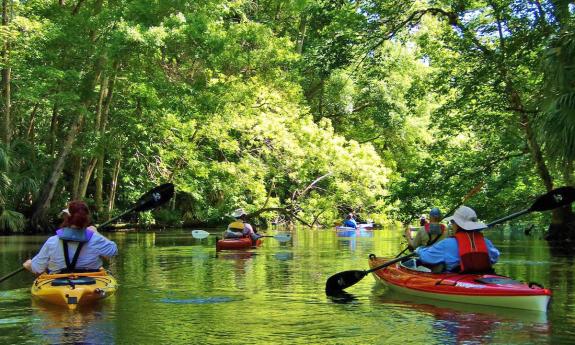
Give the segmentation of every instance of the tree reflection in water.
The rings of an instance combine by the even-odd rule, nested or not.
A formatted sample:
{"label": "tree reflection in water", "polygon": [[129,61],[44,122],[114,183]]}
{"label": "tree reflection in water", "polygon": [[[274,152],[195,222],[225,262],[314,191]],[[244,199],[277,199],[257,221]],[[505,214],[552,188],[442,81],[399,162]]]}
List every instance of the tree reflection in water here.
{"label": "tree reflection in water", "polygon": [[427,330],[444,344],[472,344],[505,343],[506,335],[513,334],[513,342],[538,343],[540,335],[542,339],[550,336],[550,327],[546,313],[533,311],[457,303],[435,300],[388,291],[379,284],[374,288],[372,302],[380,305],[385,303],[390,309],[408,311],[416,311],[418,316],[412,319],[406,318],[405,322],[413,322],[413,329],[418,331]]}

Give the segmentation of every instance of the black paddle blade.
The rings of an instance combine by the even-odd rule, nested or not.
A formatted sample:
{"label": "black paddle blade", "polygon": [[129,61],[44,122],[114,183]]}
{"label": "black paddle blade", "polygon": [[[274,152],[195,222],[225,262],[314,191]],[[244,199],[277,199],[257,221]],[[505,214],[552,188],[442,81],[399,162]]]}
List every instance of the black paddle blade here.
{"label": "black paddle blade", "polygon": [[546,211],[570,204],[575,201],[575,188],[567,186],[555,189],[537,198],[533,205],[529,209],[529,211]]}
{"label": "black paddle blade", "polygon": [[332,296],[337,294],[341,292],[342,290],[355,284],[365,277],[367,275],[367,271],[351,270],[338,273],[328,278],[326,282],[325,292],[327,296]]}
{"label": "black paddle blade", "polygon": [[138,212],[151,210],[167,202],[173,197],[174,193],[174,185],[171,183],[167,183],[159,186],[149,191],[141,197],[136,203],[136,207],[134,211]]}

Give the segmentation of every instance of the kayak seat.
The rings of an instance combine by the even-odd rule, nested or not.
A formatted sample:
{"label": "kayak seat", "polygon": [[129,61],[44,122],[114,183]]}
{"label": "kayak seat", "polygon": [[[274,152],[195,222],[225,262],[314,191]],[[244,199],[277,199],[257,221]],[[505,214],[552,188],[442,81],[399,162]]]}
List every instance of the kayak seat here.
{"label": "kayak seat", "polygon": [[427,273],[431,273],[432,271],[431,269],[422,265],[418,265],[418,263],[416,259],[411,258],[411,259],[401,262],[401,265],[406,268],[417,271]]}
{"label": "kayak seat", "polygon": [[477,282],[486,284],[505,285],[520,285],[521,283],[517,281],[510,278],[504,277],[485,277],[483,278],[478,278],[474,280]]}
{"label": "kayak seat", "polygon": [[96,280],[94,278],[90,277],[80,277],[75,279],[61,278],[54,279],[51,284],[53,286],[59,286],[78,285],[92,285],[96,284]]}

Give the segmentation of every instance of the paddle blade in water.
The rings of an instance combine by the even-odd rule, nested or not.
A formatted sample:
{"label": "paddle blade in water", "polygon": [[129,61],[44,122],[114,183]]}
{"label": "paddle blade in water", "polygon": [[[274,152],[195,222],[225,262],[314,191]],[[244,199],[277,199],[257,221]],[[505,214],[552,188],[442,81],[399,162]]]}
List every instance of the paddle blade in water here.
{"label": "paddle blade in water", "polygon": [[355,270],[351,270],[338,273],[328,278],[325,289],[326,295],[330,296],[336,294],[349,287],[355,284],[365,277],[367,273],[366,271]]}
{"label": "paddle blade in water", "polygon": [[143,211],[147,211],[155,208],[167,202],[173,197],[174,193],[174,185],[171,183],[167,183],[159,186],[149,191],[145,194],[137,201],[135,211],[139,212]]}
{"label": "paddle blade in water", "polygon": [[529,209],[529,211],[546,211],[570,204],[575,201],[575,188],[567,186],[568,187],[561,187],[553,190],[539,197],[533,204]]}
{"label": "paddle blade in water", "polygon": [[207,231],[201,230],[193,230],[192,232],[192,236],[197,239],[202,239],[206,238],[210,235]]}

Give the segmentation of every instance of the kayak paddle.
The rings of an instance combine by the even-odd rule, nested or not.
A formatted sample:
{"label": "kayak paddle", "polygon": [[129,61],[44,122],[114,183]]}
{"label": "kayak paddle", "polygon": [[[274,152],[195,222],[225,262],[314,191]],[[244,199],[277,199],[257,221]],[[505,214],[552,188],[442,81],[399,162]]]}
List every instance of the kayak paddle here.
{"label": "kayak paddle", "polygon": [[[571,187],[560,187],[545,194],[538,197],[530,207],[521,211],[512,214],[488,224],[487,227],[490,227],[531,212],[539,212],[551,210],[563,206],[571,204],[575,199],[575,188]],[[351,270],[337,273],[328,278],[325,289],[326,295],[334,295],[346,288],[356,284],[368,274],[396,263],[416,255],[414,252],[408,255],[396,258],[381,265],[368,270]]]}
{"label": "kayak paddle", "polygon": [[140,197],[136,203],[131,208],[124,212],[118,215],[98,226],[98,228],[102,229],[122,217],[131,212],[141,212],[151,210],[163,204],[168,201],[173,197],[174,193],[174,185],[171,183],[166,183],[152,189]]}
{"label": "kayak paddle", "polygon": [[[279,234],[274,236],[266,235],[260,236],[260,238],[273,238],[279,241],[280,242],[287,242],[292,239],[290,234]],[[215,235],[203,230],[193,230],[192,232],[192,236],[197,239],[202,239],[206,238],[210,235]]]}
{"label": "kayak paddle", "polygon": [[[154,188],[141,196],[135,204],[130,209],[98,226],[99,229],[103,229],[114,221],[131,212],[139,212],[151,210],[163,204],[171,199],[174,194],[174,185],[171,183],[166,183]],[[20,272],[26,270],[22,266],[21,268],[6,275],[0,278],[0,283],[15,275]]]}

